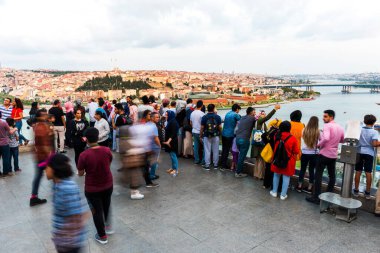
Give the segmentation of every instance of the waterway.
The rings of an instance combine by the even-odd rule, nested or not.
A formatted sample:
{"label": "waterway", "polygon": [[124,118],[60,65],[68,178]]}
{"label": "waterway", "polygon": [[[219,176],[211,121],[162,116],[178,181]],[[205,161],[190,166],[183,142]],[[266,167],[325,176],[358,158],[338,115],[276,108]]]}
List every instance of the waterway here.
{"label": "waterway", "polygon": [[[368,89],[359,88],[355,89],[352,89],[352,93],[348,94],[341,94],[341,87],[320,87],[313,90],[320,92],[321,95],[310,101],[298,101],[289,103],[281,104],[281,109],[272,117],[276,117],[282,120],[289,120],[290,113],[295,110],[301,110],[303,114],[302,122],[306,124],[311,116],[318,116],[322,124],[323,111],[330,108],[336,112],[336,116],[335,121],[345,127],[347,120],[363,120],[364,115],[369,114],[373,114],[380,120],[380,106],[375,103],[380,103],[380,94],[376,93],[370,93]],[[218,114],[224,118],[225,114],[230,110],[218,110]],[[261,108],[269,113],[273,106],[270,106],[268,107]],[[245,115],[245,109],[241,109],[240,115]]]}

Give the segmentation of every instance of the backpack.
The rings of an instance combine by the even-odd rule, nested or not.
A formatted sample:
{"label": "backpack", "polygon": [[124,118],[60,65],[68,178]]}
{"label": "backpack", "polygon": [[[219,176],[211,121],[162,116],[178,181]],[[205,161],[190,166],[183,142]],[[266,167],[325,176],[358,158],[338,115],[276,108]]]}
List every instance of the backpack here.
{"label": "backpack", "polygon": [[132,125],[133,123],[133,122],[129,116],[127,115],[119,115],[119,118],[120,116],[123,122],[123,125]]}
{"label": "backpack", "polygon": [[261,129],[257,129],[258,121],[256,121],[256,125],[254,130],[253,131],[253,136],[251,144],[255,146],[261,147],[265,146],[265,144],[262,137],[265,132],[264,129],[264,125],[265,123],[262,124]]}
{"label": "backpack", "polygon": [[205,137],[209,137],[209,138],[213,137],[218,136],[220,135],[218,126],[216,120],[214,116],[210,117],[209,116],[206,122],[205,131],[204,133]]}
{"label": "backpack", "polygon": [[281,139],[280,138],[279,143],[276,150],[274,154],[273,160],[273,164],[279,168],[281,169],[285,169],[287,167],[289,160],[290,159],[286,150],[285,145],[286,141],[293,135],[289,135],[288,137],[283,140]]}

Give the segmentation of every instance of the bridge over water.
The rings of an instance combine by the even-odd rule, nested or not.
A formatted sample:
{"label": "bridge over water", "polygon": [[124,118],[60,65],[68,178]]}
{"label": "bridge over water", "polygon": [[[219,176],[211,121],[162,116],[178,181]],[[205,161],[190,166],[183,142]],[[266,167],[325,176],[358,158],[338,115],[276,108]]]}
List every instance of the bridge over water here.
{"label": "bridge over water", "polygon": [[281,84],[271,85],[273,84],[265,85],[254,85],[255,90],[256,89],[265,88],[285,88],[283,87],[290,88],[306,88],[306,91],[312,91],[314,87],[342,87],[342,93],[350,93],[352,90],[352,88],[369,88],[371,93],[379,93],[380,91],[380,84],[367,84],[345,83],[335,83],[331,84],[321,83],[311,83],[309,84]]}

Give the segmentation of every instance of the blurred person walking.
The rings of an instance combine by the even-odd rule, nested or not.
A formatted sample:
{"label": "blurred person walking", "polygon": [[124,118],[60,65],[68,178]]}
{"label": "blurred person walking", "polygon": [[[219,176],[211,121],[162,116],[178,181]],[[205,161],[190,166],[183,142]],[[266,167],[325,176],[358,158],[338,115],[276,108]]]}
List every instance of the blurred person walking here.
{"label": "blurred person walking", "polygon": [[55,151],[55,138],[53,125],[48,122],[48,115],[46,109],[43,108],[38,110],[36,114],[36,119],[37,121],[34,127],[35,145],[35,157],[37,164],[35,170],[35,174],[32,185],[32,192],[30,200],[30,206],[33,206],[46,203],[48,201],[45,199],[40,199],[38,196],[38,192],[41,179],[44,171],[47,165],[48,159]]}
{"label": "blurred person walking", "polygon": [[80,191],[78,186],[71,178],[73,174],[69,158],[61,154],[56,154],[49,159],[46,170],[46,178],[53,181],[53,198],[52,239],[58,253],[79,253],[86,243],[86,231],[85,226],[87,219],[92,215],[88,212],[88,208],[82,203]]}

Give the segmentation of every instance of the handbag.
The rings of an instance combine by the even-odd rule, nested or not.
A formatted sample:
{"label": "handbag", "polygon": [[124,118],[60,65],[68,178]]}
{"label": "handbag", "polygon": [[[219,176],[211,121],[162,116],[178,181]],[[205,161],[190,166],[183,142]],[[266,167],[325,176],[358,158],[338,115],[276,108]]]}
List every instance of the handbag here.
{"label": "handbag", "polygon": [[273,159],[273,150],[270,144],[271,143],[267,143],[263,149],[261,153],[261,156],[266,163],[271,163]]}
{"label": "handbag", "polygon": [[[257,129],[253,130],[253,135],[252,142],[251,144],[255,146],[262,147],[265,145],[265,144],[262,137],[264,137],[261,135],[263,135],[265,131],[264,130],[264,122],[261,127],[261,130]],[[257,120],[256,123],[256,127],[254,128],[257,128]]]}

